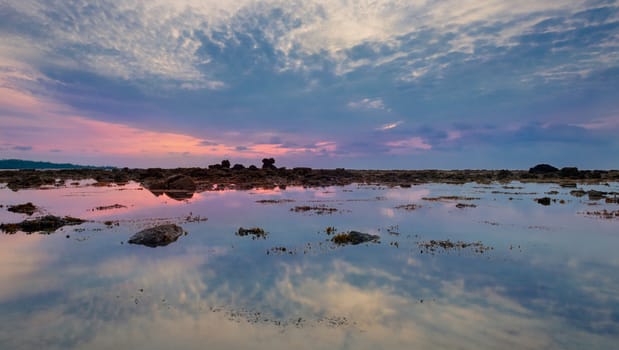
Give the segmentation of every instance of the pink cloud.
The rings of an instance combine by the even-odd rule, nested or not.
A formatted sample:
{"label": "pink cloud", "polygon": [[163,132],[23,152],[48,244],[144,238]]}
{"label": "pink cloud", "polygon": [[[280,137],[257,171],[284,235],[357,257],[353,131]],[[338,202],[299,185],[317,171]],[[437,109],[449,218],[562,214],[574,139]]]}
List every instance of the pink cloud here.
{"label": "pink cloud", "polygon": [[585,123],[575,124],[571,125],[576,126],[586,129],[590,130],[611,129],[619,129],[619,117],[610,117],[612,118],[600,119],[596,120]]}
{"label": "pink cloud", "polygon": [[463,135],[461,131],[456,130],[452,130],[447,132],[447,141],[454,141],[459,139],[462,138]]}
{"label": "pink cloud", "polygon": [[393,148],[389,151],[392,153],[405,153],[409,151],[426,150],[431,150],[432,146],[424,141],[422,137],[410,137],[412,138],[397,141],[387,142],[386,146]]}

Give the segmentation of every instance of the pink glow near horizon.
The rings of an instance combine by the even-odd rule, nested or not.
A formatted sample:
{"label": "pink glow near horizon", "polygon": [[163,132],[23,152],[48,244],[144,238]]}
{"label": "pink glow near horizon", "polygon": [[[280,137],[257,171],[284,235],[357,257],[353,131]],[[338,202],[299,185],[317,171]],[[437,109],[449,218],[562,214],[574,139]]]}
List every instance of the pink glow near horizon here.
{"label": "pink glow near horizon", "polygon": [[336,144],[330,141],[319,141],[314,143],[313,147],[288,147],[278,143],[257,143],[241,148],[229,144],[214,142],[208,145],[204,144],[204,138],[173,132],[164,132],[135,127],[124,124],[95,120],[77,114],[70,108],[52,100],[7,87],[0,87],[0,105],[5,111],[2,121],[4,131],[0,130],[1,144],[13,146],[29,147],[39,155],[60,150],[65,154],[77,153],[81,155],[108,155],[124,157],[162,157],[176,155],[249,158],[335,152]]}

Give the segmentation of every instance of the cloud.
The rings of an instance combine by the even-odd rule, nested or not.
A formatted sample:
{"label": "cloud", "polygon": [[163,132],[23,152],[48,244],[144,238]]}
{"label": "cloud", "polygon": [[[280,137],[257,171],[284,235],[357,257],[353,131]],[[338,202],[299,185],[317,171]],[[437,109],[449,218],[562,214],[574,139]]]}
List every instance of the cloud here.
{"label": "cloud", "polygon": [[382,99],[378,98],[373,99],[369,98],[364,98],[357,101],[352,101],[348,103],[348,107],[352,109],[369,110],[385,110],[386,108]]}
{"label": "cloud", "polygon": [[418,150],[422,150],[426,151],[432,149],[432,145],[428,144],[423,138],[419,137],[411,137],[411,138],[395,141],[386,142],[386,146],[392,148],[391,152],[398,153]]}
{"label": "cloud", "polygon": [[[246,53],[261,63],[267,62],[282,70],[316,70],[324,66],[315,58],[322,55],[333,64],[333,72],[339,75],[370,67],[398,62],[407,72],[400,77],[406,79],[417,79],[432,72],[437,73],[452,63],[444,60],[454,53],[481,58],[487,55],[487,46],[508,48],[521,44],[525,35],[573,33],[574,29],[605,25],[617,20],[616,7],[610,5],[596,5],[589,1],[557,1],[542,3],[531,0],[522,1],[516,8],[510,1],[494,0],[481,4],[477,1],[442,0],[437,2],[380,0],[371,2],[253,0],[236,1],[232,4],[213,1],[153,1],[145,3],[135,0],[123,2],[104,1],[83,6],[79,1],[34,1],[28,5],[16,3],[7,6],[8,19],[15,29],[5,31],[2,41],[4,48],[21,48],[10,55],[32,62],[35,57],[48,57],[48,64],[93,72],[118,79],[137,80],[165,79],[174,82],[173,86],[183,89],[223,89],[229,84],[217,78],[223,62],[217,60],[218,55],[241,45],[246,48]],[[612,14],[606,17],[593,15],[602,7]],[[604,40],[596,44],[601,48],[613,44],[612,40]],[[421,40],[426,46],[410,46],[411,40]],[[588,59],[595,59],[591,66],[601,61],[589,53]],[[615,64],[619,58],[605,56]],[[555,74],[562,74],[559,67]]]}
{"label": "cloud", "polygon": [[390,130],[395,128],[402,124],[404,122],[402,121],[398,121],[396,122],[385,124],[377,128],[377,130],[384,131]]}
{"label": "cloud", "polygon": [[11,149],[15,150],[20,151],[30,151],[34,148],[31,146],[15,146]]}
{"label": "cloud", "polygon": [[219,144],[219,143],[207,140],[204,140],[200,142],[200,145],[207,146],[218,146]]}
{"label": "cloud", "polygon": [[568,124],[571,126],[575,126],[589,130],[598,130],[602,131],[607,130],[614,130],[619,129],[619,117],[614,117],[610,118],[596,119],[588,122],[572,124]]}

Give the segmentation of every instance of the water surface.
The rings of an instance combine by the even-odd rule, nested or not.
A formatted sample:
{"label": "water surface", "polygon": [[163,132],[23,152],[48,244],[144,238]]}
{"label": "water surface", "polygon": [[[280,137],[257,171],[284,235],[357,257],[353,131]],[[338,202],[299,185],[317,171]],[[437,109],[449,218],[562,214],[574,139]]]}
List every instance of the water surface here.
{"label": "water surface", "polygon": [[[185,201],[154,195],[133,182],[125,186],[95,187],[84,181],[78,186],[14,192],[0,188],[0,222],[18,222],[29,217],[5,211],[8,205],[32,202],[42,209],[34,215],[68,215],[91,220],[79,226],[66,227],[52,234],[1,234],[0,244],[0,349],[171,349],[205,349],[244,348],[267,349],[400,349],[421,348],[444,349],[609,349],[619,344],[619,219],[602,219],[585,212],[619,209],[619,205],[570,196],[570,190],[553,184],[465,185],[428,184],[406,188],[361,185],[305,189],[202,192]],[[128,237],[141,229],[166,222],[178,223],[189,233],[166,247],[151,248],[127,244]],[[334,227],[338,233],[354,230],[381,236],[380,242],[351,246],[335,246],[325,228]],[[445,240],[481,243],[490,249],[479,252],[472,248],[432,251],[418,244],[425,241]],[[269,233],[265,239],[235,236],[238,227],[260,227]],[[297,206],[325,206],[339,211],[329,214],[290,211]],[[619,183],[581,187],[586,190],[619,191]],[[547,196],[557,200],[549,206],[539,205],[534,199]],[[125,208],[97,211],[95,207],[122,204]],[[426,200],[442,196],[462,196],[470,199]],[[414,211],[396,207],[407,204],[418,204]],[[258,201],[284,199],[278,203],[262,203]],[[475,204],[471,207],[457,208],[457,204]]]}

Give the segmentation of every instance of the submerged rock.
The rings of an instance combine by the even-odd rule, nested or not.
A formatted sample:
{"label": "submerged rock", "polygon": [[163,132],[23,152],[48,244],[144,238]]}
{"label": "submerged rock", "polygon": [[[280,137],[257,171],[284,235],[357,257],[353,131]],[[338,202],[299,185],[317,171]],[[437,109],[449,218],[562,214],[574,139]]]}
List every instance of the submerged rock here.
{"label": "submerged rock", "polygon": [[581,197],[585,195],[586,193],[585,191],[581,189],[576,189],[578,190],[574,190],[570,191],[570,194],[573,196],[577,197]]}
{"label": "submerged rock", "polygon": [[473,252],[482,254],[486,251],[495,249],[492,247],[483,245],[481,242],[466,242],[460,241],[454,242],[450,240],[429,240],[431,241],[418,242],[417,245],[421,248],[425,248],[429,252],[433,254],[439,248],[445,251],[454,250],[465,249],[467,248],[472,249]]}
{"label": "submerged rock", "polygon": [[264,230],[264,229],[257,227],[249,228],[245,229],[247,228],[240,227],[236,233],[237,236],[246,236],[251,235],[253,239],[257,238],[261,238],[265,239],[267,235],[267,234]]}
{"label": "submerged rock", "polygon": [[379,243],[380,238],[381,237],[377,235],[373,235],[356,231],[351,231],[349,232],[335,235],[331,240],[334,243],[338,245],[356,245],[368,242]]}
{"label": "submerged rock", "polygon": [[30,216],[31,215],[36,211],[39,209],[32,203],[30,202],[24,204],[14,205],[9,206],[7,210],[11,212],[18,213],[26,214]]}
{"label": "submerged rock", "polygon": [[136,233],[129,239],[128,243],[143,245],[150,247],[165,246],[176,241],[184,232],[180,226],[173,224],[165,224],[146,229]]}
{"label": "submerged rock", "polygon": [[605,197],[607,193],[605,192],[594,190],[589,190],[587,193],[588,196],[590,200],[599,200],[605,198]]}
{"label": "submerged rock", "polygon": [[11,234],[20,231],[27,233],[39,232],[48,233],[54,232],[63,226],[78,225],[87,221],[81,219],[67,216],[63,218],[51,215],[47,215],[42,217],[30,220],[26,220],[19,223],[0,224],[0,230]]}
{"label": "submerged rock", "polygon": [[538,198],[536,199],[537,203],[538,203],[545,206],[549,206],[551,203],[551,198],[547,197],[542,197],[544,198]]}

